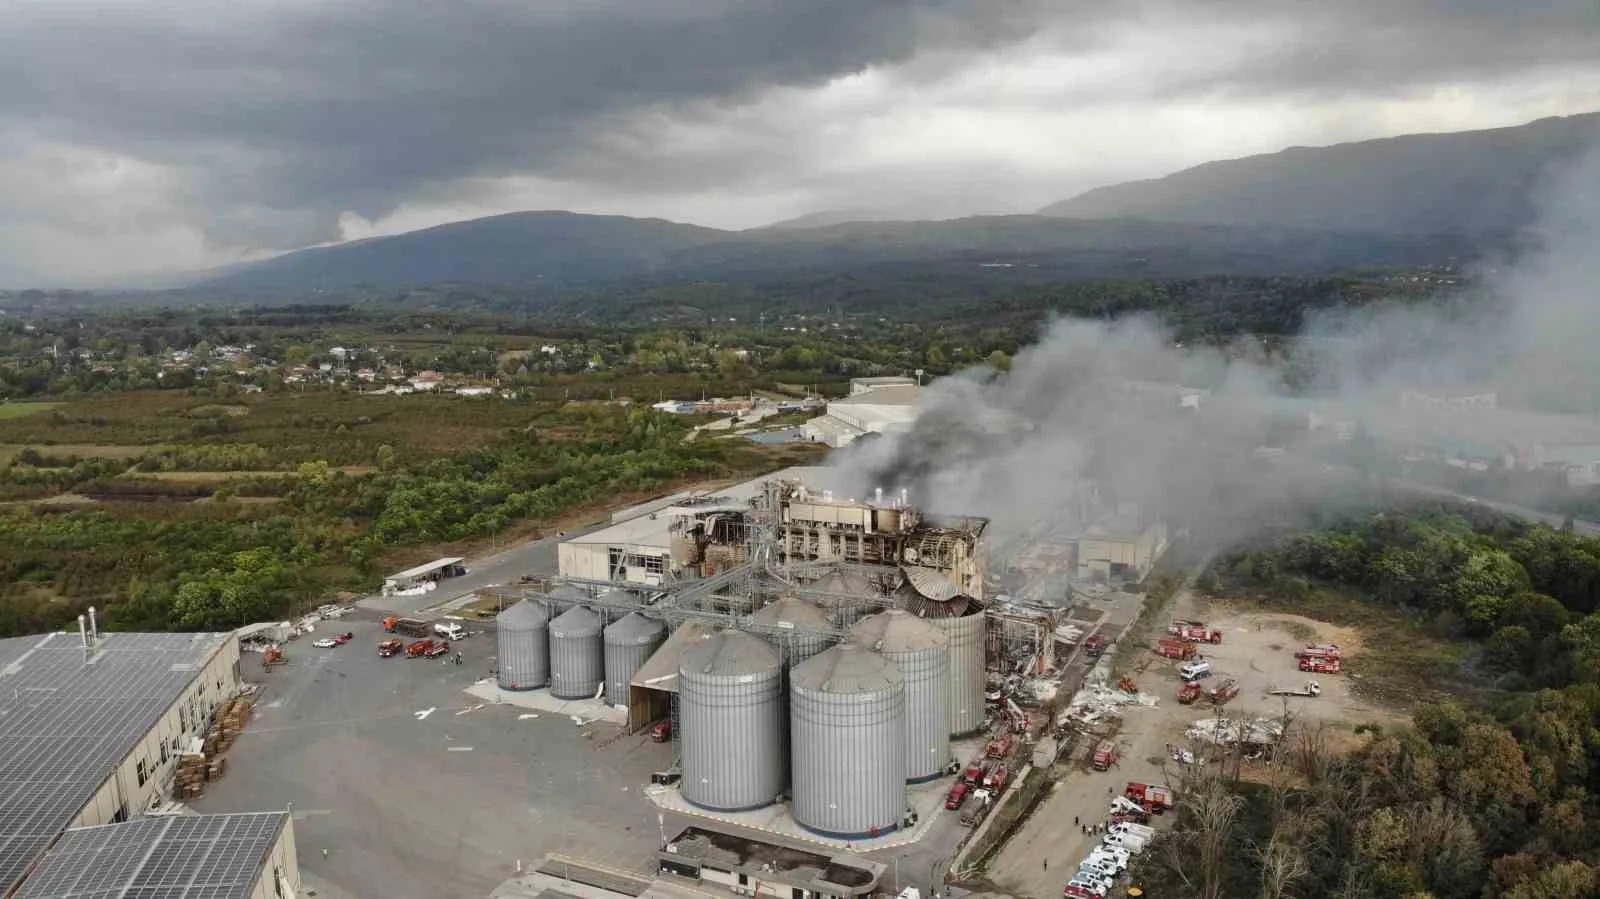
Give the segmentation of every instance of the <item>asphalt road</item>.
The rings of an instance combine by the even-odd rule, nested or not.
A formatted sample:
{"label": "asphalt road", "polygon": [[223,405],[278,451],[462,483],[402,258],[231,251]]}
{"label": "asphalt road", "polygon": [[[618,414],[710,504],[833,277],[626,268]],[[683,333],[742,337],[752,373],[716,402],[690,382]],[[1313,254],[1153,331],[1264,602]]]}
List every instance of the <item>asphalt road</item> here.
{"label": "asphalt road", "polygon": [[[517,544],[488,556],[467,559],[464,563],[468,570],[466,575],[441,581],[436,590],[417,596],[383,596],[377,593],[364,598],[359,603],[362,608],[406,614],[437,607],[481,589],[505,585],[515,585],[522,575],[555,575],[558,570],[558,537],[551,536]],[[589,530],[566,531],[568,536],[585,533]]]}
{"label": "asphalt road", "polygon": [[602,748],[596,743],[614,731],[603,724],[591,737],[567,718],[494,704],[459,713],[479,703],[461,690],[487,671],[495,649],[491,636],[459,642],[467,664],[458,666],[418,659],[377,657],[374,646],[382,636],[374,616],[357,614],[338,624],[357,635],[350,645],[321,651],[302,639],[288,645],[289,662],[263,676],[257,656],[246,654],[243,675],[263,683],[255,714],[228,756],[228,773],[191,805],[205,814],[293,807],[301,867],[312,875],[357,896],[483,897],[514,872],[518,859],[526,866],[550,851],[595,858],[616,867],[650,871],[660,838],[655,809],[641,794],[650,774],[670,761],[667,748],[633,736]]}

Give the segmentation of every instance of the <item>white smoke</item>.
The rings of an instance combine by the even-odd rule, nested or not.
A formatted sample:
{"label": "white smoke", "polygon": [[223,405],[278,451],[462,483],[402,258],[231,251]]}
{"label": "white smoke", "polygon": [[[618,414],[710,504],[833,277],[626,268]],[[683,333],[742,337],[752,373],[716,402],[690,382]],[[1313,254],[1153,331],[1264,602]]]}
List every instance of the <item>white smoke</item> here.
{"label": "white smoke", "polygon": [[[1001,543],[1048,524],[1067,531],[1132,509],[1192,528],[1213,527],[1225,541],[1262,522],[1288,497],[1303,502],[1325,486],[1305,468],[1264,463],[1257,447],[1283,447],[1294,457],[1330,438],[1308,428],[1314,410],[1366,410],[1375,415],[1397,415],[1399,395],[1408,388],[1481,386],[1498,394],[1502,405],[1591,415],[1600,410],[1600,355],[1592,346],[1600,335],[1600,151],[1599,147],[1553,175],[1539,195],[1542,215],[1528,247],[1512,263],[1479,270],[1474,291],[1436,301],[1392,303],[1313,316],[1289,355],[1268,356],[1252,338],[1223,349],[1179,345],[1163,326],[1143,316],[1109,322],[1062,319],[1051,323],[1038,343],[1018,354],[1008,374],[976,369],[936,381],[924,391],[923,412],[910,432],[885,436],[836,454],[842,480],[859,496],[879,487],[909,490],[914,503],[930,511],[988,516]],[[1160,387],[1181,384],[1207,389],[1196,410],[1185,407],[1184,394]],[[1336,494],[1345,481],[1329,479],[1326,486]],[[1305,385],[1292,395],[1285,384]]]}

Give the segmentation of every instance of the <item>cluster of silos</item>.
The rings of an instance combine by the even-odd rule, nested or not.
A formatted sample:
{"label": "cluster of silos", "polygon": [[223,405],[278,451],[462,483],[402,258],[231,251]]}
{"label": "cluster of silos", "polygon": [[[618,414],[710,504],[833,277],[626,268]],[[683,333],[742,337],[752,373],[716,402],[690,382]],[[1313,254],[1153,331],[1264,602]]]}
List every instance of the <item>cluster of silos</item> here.
{"label": "cluster of silos", "polygon": [[496,618],[498,645],[498,686],[505,690],[530,690],[547,686],[550,674],[548,633],[549,617],[543,604],[525,599],[499,613]]}
{"label": "cluster of silos", "polygon": [[796,666],[790,673],[790,739],[792,746],[792,813],[796,823],[815,832],[839,838],[873,837],[896,829],[905,811],[906,749],[906,680],[897,666],[887,658],[856,643],[841,643]]}
{"label": "cluster of silos", "polygon": [[731,811],[763,807],[779,799],[787,783],[785,735],[784,670],[779,652],[763,639],[745,632],[726,629],[688,648],[681,657],[678,674],[678,712],[681,729],[681,794],[686,801],[708,810]]}
{"label": "cluster of silos", "polygon": [[950,761],[951,703],[949,639],[944,631],[903,610],[890,610],[863,619],[850,629],[851,639],[894,663],[904,679],[906,715],[904,728],[906,777],[907,782],[923,782],[941,777]]}
{"label": "cluster of silos", "polygon": [[606,627],[603,634],[604,653],[605,701],[610,706],[628,706],[632,678],[664,641],[666,634],[665,624],[634,611]]}
{"label": "cluster of silos", "polygon": [[605,677],[605,670],[602,637],[603,620],[600,615],[585,606],[574,605],[548,623],[549,649],[550,695],[559,699],[584,699],[597,698]]}
{"label": "cluster of silos", "polygon": [[748,617],[747,625],[751,631],[761,635],[778,649],[787,667],[792,667],[826,649],[832,641],[830,634],[833,628],[828,615],[820,607],[795,597],[784,597],[767,604]]}

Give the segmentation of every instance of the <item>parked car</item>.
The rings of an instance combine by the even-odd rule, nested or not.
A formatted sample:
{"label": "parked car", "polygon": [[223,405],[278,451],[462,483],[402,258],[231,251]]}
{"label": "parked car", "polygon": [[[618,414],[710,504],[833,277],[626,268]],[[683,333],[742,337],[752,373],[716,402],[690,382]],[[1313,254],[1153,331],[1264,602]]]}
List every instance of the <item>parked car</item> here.
{"label": "parked car", "polygon": [[312,642],[312,646],[319,648],[334,648],[343,644],[333,638],[320,638]]}
{"label": "parked car", "polygon": [[347,632],[343,634],[337,635],[332,639],[339,645],[342,645],[353,640],[354,636],[353,632]]}

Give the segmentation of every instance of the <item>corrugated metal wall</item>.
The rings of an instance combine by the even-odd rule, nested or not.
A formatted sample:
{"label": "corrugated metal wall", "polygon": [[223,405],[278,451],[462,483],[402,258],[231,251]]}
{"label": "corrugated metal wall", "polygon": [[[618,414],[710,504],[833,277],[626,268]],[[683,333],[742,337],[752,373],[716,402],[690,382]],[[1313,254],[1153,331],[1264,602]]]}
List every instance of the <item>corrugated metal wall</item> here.
{"label": "corrugated metal wall", "polygon": [[550,666],[550,692],[552,697],[563,699],[594,698],[598,693],[604,678],[604,661],[601,632],[602,624],[599,615],[584,606],[573,606],[549,624]]}
{"label": "corrugated metal wall", "polygon": [[637,613],[631,613],[607,627],[604,632],[604,664],[606,688],[605,700],[608,705],[626,707],[629,703],[631,678],[665,640],[666,628],[662,622]]}
{"label": "corrugated metal wall", "polygon": [[542,605],[530,600],[524,600],[497,615],[498,664],[497,684],[504,690],[531,690],[546,686],[549,681],[549,664],[547,635],[548,617]]}
{"label": "corrugated metal wall", "polygon": [[793,795],[792,813],[797,823],[818,833],[839,837],[869,837],[896,829],[905,811],[905,690],[901,676],[892,662],[855,644],[839,644],[791,671],[791,727]]}
{"label": "corrugated metal wall", "polygon": [[783,668],[777,651],[756,636],[734,631],[723,631],[686,651],[680,664],[678,686],[682,757],[681,794],[686,801],[710,810],[727,811],[756,808],[776,802],[787,782],[788,770],[785,753],[787,722],[783,690]]}
{"label": "corrugated metal wall", "polygon": [[949,707],[951,736],[959,736],[976,732],[986,724],[984,696],[985,688],[985,618],[980,612],[961,617],[953,618],[929,618],[923,619],[944,631],[949,639],[950,673]]}

